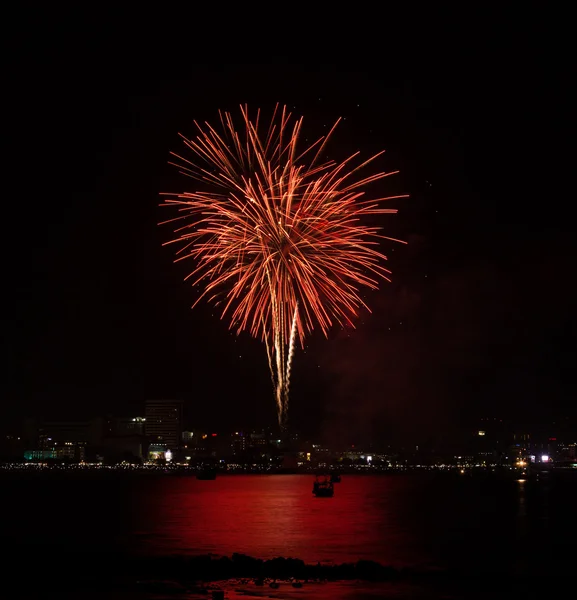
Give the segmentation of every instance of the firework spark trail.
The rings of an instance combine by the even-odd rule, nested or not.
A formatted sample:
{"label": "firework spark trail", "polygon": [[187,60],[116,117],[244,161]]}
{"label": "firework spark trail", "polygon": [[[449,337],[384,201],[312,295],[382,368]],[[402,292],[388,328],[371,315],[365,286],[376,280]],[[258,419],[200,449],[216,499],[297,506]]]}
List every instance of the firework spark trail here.
{"label": "firework spark trail", "polygon": [[284,390],[283,406],[282,407],[283,412],[280,418],[280,422],[286,424],[287,418],[289,397],[290,379],[296,334],[296,329],[298,313],[298,301],[294,311],[292,322],[288,351],[288,356],[286,364],[286,372]]}
{"label": "firework spark trail", "polygon": [[[284,366],[283,356],[284,344],[282,338],[281,312],[278,308],[276,294],[271,281],[270,273],[266,273],[270,288],[270,294],[272,314],[273,319],[271,336],[272,338],[272,343],[268,342],[268,337],[265,337],[265,343],[267,346],[267,353],[269,357],[269,365],[271,369],[271,374],[275,391],[275,398],[277,406],[277,412],[279,424],[283,424],[283,394]],[[273,368],[270,359],[271,355],[275,357],[276,369]]]}
{"label": "firework spark trail", "polygon": [[193,286],[203,285],[203,289],[194,305],[204,298],[222,308],[222,315],[238,333],[244,330],[266,342],[280,423],[286,418],[291,363],[297,339],[303,346],[306,335],[318,326],[325,336],[334,324],[354,326],[352,320],[362,307],[368,309],[361,296],[361,288],[377,289],[379,280],[389,280],[390,271],[380,264],[387,259],[377,248],[382,240],[401,241],[382,235],[380,227],[363,224],[363,218],[371,215],[394,214],[397,210],[382,207],[383,203],[406,195],[365,199],[363,188],[396,172],[359,177],[358,173],[382,153],[352,167],[358,152],[340,162],[319,162],[338,120],[328,134],[299,153],[297,147],[303,121],[302,117],[291,124],[291,114],[277,106],[265,135],[261,135],[260,110],[253,122],[246,107],[241,107],[244,128],[237,130],[230,113],[220,113],[221,132],[207,123],[197,126],[198,134],[193,138],[180,137],[196,158],[192,161],[173,152],[171,162],[183,174],[202,183],[197,191],[166,195],[163,205],[177,207],[180,215],[165,222],[181,223],[170,243],[180,243],[176,260],[194,259],[196,264],[189,276]]}

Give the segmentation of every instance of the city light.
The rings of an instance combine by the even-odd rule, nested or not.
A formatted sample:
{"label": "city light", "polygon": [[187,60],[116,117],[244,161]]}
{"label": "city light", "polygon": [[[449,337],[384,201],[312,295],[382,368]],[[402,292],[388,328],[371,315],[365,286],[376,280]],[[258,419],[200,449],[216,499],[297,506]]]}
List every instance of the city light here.
{"label": "city light", "polygon": [[[94,429],[99,437],[89,441],[91,422],[83,423],[77,431],[65,422],[38,429],[37,442],[28,446],[20,445],[14,448],[14,461],[0,462],[0,469],[68,469],[117,468],[123,471],[132,470],[173,472],[198,468],[204,464],[220,464],[220,471],[284,473],[291,469],[307,472],[337,469],[341,472],[364,472],[434,470],[455,472],[469,475],[481,470],[487,473],[508,474],[514,478],[537,474],[541,471],[560,473],[569,470],[575,473],[577,444],[571,439],[563,439],[548,453],[547,437],[518,444],[521,437],[514,433],[493,437],[451,454],[422,456],[423,449],[415,445],[402,449],[389,446],[375,447],[362,441],[337,449],[313,439],[302,438],[295,433],[283,439],[274,427],[226,431],[210,428],[215,433],[203,433],[197,430],[195,437],[178,421],[166,421],[172,427],[161,431],[155,422],[154,434],[147,438],[145,427],[134,428],[133,418],[109,418],[101,424],[103,430]],[[9,435],[5,438],[11,443],[18,441],[18,435]],[[473,440],[480,432],[474,428],[469,434]],[[528,440],[530,434],[523,434],[522,438]],[[155,409],[161,403],[155,400]],[[168,439],[172,434],[176,441]]]}

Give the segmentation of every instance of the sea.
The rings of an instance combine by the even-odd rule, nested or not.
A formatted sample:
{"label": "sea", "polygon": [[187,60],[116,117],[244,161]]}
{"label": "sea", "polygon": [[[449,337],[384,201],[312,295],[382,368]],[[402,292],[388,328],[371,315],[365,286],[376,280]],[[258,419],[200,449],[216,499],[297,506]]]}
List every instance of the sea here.
{"label": "sea", "polygon": [[[528,479],[427,471],[401,474],[344,475],[331,499],[312,496],[312,475],[220,475],[213,481],[198,480],[193,476],[123,472],[53,472],[27,473],[6,471],[0,474],[0,532],[3,550],[3,584],[7,598],[109,598],[113,599],[210,598],[213,591],[221,589],[227,598],[284,598],[350,600],[369,598],[554,598],[577,576],[577,473],[547,473]],[[235,553],[262,559],[290,556],[311,564],[336,565],[366,560],[393,567],[401,575],[392,582],[349,581],[308,582],[298,589],[287,581],[274,588],[247,580],[211,582],[195,590],[183,588],[170,568],[162,578],[162,565],[200,555],[231,556]],[[123,573],[123,566],[142,560],[148,565],[160,565],[153,573]]]}

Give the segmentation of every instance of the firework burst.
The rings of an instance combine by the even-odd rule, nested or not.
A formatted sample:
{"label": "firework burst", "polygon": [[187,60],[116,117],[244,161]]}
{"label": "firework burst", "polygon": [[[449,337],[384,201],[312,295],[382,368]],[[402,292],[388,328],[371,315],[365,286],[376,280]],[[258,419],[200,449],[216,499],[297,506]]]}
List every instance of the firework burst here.
{"label": "firework burst", "polygon": [[195,303],[204,298],[220,307],[231,328],[239,332],[244,330],[265,342],[275,393],[279,423],[286,424],[291,363],[295,345],[317,326],[326,336],[332,324],[353,325],[353,319],[362,307],[369,310],[361,296],[361,288],[377,289],[380,280],[389,280],[390,271],[381,264],[387,259],[379,250],[381,240],[401,241],[382,234],[381,228],[362,222],[365,216],[396,213],[397,209],[385,208],[383,203],[406,195],[366,199],[363,189],[369,184],[397,172],[382,172],[362,177],[359,172],[383,153],[377,154],[355,166],[356,153],[341,162],[320,162],[326,145],[339,120],[328,134],[300,152],[297,147],[303,119],[293,120],[286,109],[277,107],[268,126],[262,127],[259,110],[254,119],[250,119],[247,107],[241,107],[242,127],[238,130],[230,113],[220,113],[220,128],[195,123],[199,133],[193,138],[181,137],[190,154],[189,158],[173,152],[171,162],[183,174],[199,182],[195,191],[176,194],[164,194],[163,206],[177,207],[180,215],[163,223],[178,223],[171,242],[179,245],[176,260],[195,259],[195,268],[187,277],[204,289]]}

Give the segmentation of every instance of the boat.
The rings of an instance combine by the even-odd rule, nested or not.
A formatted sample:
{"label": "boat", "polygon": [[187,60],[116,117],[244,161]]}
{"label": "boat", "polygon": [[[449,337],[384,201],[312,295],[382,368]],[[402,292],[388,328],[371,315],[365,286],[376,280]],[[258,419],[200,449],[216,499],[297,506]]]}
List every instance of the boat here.
{"label": "boat", "polygon": [[332,473],[330,479],[331,482],[334,483],[340,483],[341,481],[341,475],[338,473]]}
{"label": "boat", "polygon": [[317,497],[332,497],[334,494],[334,489],[333,484],[330,478],[326,476],[317,476],[313,485],[313,489],[312,493]]}
{"label": "boat", "polygon": [[216,473],[217,475],[216,469],[207,468],[203,468],[198,471],[196,476],[197,480],[215,480],[216,478]]}

